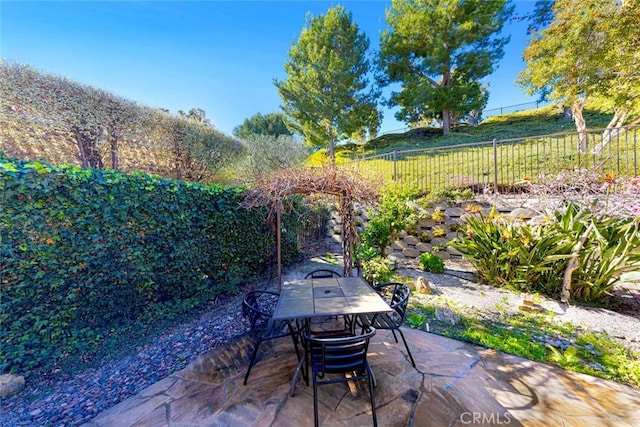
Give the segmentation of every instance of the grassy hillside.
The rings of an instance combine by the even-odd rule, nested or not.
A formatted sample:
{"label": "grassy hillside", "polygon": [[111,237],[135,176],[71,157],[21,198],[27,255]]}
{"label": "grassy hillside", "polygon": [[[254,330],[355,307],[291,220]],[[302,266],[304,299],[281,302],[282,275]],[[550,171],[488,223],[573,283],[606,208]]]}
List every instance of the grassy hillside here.
{"label": "grassy hillside", "polygon": [[[640,169],[640,128],[634,128],[609,142],[599,151],[594,149],[604,140],[602,130],[608,123],[610,116],[592,110],[585,114],[588,127],[587,140],[580,146],[573,121],[562,120],[561,110],[551,107],[540,109],[494,117],[477,126],[461,126],[445,137],[436,129],[416,129],[403,134],[386,135],[368,142],[365,146],[345,145],[337,148],[337,162],[356,169],[367,178],[414,186],[424,193],[457,188],[470,188],[479,191],[495,188],[502,192],[524,191],[531,183],[547,183],[550,179],[578,171],[590,172],[598,180],[638,176]],[[327,160],[326,150],[314,153],[307,162],[312,165]]]}
{"label": "grassy hillside", "polygon": [[[477,126],[465,125],[456,128],[448,135],[442,135],[441,129],[414,129],[402,134],[393,134],[383,135],[367,143],[366,148],[367,154],[378,154],[395,150],[447,146],[486,141],[490,141],[494,139],[502,140],[541,135],[547,135],[560,132],[570,132],[575,131],[575,123],[563,119],[563,113],[561,108],[551,105],[546,107],[493,117],[487,119]],[[606,127],[612,115],[591,110],[584,113],[587,125],[590,129],[594,129]]]}
{"label": "grassy hillside", "polygon": [[[367,156],[405,150],[451,146],[496,140],[506,140],[531,136],[548,135],[561,132],[575,132],[575,126],[574,122],[563,119],[563,112],[561,107],[550,105],[542,108],[491,117],[485,120],[477,126],[463,125],[456,128],[448,135],[442,135],[442,130],[438,128],[415,128],[404,133],[392,134],[386,134],[367,142],[364,147],[353,144],[346,144],[336,147],[336,157],[338,162],[351,160],[354,155]],[[596,129],[605,128],[613,115],[595,110],[587,110],[584,115],[589,129]],[[309,157],[308,164],[318,164],[327,160],[327,150],[318,150]]]}

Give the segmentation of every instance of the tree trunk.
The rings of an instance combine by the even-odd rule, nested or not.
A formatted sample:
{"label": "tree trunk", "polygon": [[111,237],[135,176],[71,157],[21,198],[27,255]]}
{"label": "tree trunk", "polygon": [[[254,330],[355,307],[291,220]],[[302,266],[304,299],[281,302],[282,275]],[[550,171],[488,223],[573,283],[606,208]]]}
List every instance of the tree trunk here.
{"label": "tree trunk", "polygon": [[353,204],[351,200],[345,196],[341,198],[340,213],[343,220],[342,236],[343,244],[343,277],[352,277],[353,273],[353,252],[355,245],[356,236],[357,234],[355,229],[353,208]]}
{"label": "tree trunk", "polygon": [[572,108],[572,112],[578,135],[578,152],[582,153],[587,151],[588,137],[585,120],[583,116],[583,112],[586,101],[586,98],[579,98],[574,101]]}
{"label": "tree trunk", "polygon": [[112,134],[110,138],[111,163],[111,165],[112,169],[117,170],[119,166],[118,149],[118,139],[117,135]]}
{"label": "tree trunk", "polygon": [[175,168],[175,179],[179,180],[182,179],[181,167],[182,165],[182,155],[180,146],[178,142],[174,140],[173,152],[174,156]]}
{"label": "tree trunk", "polygon": [[614,116],[607,126],[606,130],[602,134],[602,138],[601,142],[594,147],[592,151],[593,154],[601,154],[605,146],[611,142],[611,140],[626,132],[622,127],[628,116],[628,110],[616,109],[614,115]]}
{"label": "tree trunk", "polygon": [[76,144],[79,150],[80,154],[80,156],[81,164],[83,168],[87,168],[89,167],[88,163],[86,150],[81,136],[77,134],[76,134],[75,138]]}
{"label": "tree trunk", "polygon": [[331,138],[328,143],[328,147],[329,155],[332,167],[333,166],[335,166],[335,150],[333,138]]}
{"label": "tree trunk", "polygon": [[451,129],[451,113],[446,110],[442,112],[443,118],[443,135],[450,133]]}
{"label": "tree trunk", "polygon": [[[445,110],[442,112],[443,126],[443,135],[447,135],[451,130],[451,124],[452,114],[450,110]],[[444,88],[449,88],[451,85],[451,64],[447,62],[446,66],[446,70],[443,75],[441,86]]]}
{"label": "tree trunk", "polygon": [[571,278],[573,271],[579,267],[578,258],[579,253],[589,235],[595,228],[594,224],[591,223],[583,235],[580,240],[573,249],[571,258],[570,259],[565,270],[563,281],[563,286],[561,294],[561,302],[565,303],[569,303],[570,299],[571,285]]}

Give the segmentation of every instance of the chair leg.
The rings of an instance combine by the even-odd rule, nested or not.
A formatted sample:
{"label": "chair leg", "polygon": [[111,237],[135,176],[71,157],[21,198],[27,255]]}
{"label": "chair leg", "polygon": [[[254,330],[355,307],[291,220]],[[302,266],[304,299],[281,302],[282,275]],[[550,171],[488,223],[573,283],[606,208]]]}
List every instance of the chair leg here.
{"label": "chair leg", "polygon": [[298,360],[300,360],[300,351],[298,347],[298,345],[299,335],[295,329],[291,324],[290,321],[287,321],[287,325],[291,335],[295,350],[296,354]]}
{"label": "chair leg", "polygon": [[404,335],[400,329],[398,329],[398,331],[400,334],[403,341],[408,354],[412,364],[415,369],[416,367],[416,365]]}
{"label": "chair leg", "polygon": [[314,426],[317,427],[319,426],[318,407],[317,387],[317,383],[315,375],[314,374],[313,382],[313,386],[314,406]]}
{"label": "chair leg", "polygon": [[375,380],[373,376],[373,373],[369,366],[366,367],[369,375],[368,379],[370,398],[371,410],[372,408],[373,426],[377,427],[377,419],[375,402],[374,391],[374,384]]}
{"label": "chair leg", "polygon": [[249,364],[244,380],[244,385],[248,384],[247,383],[248,378],[253,365],[254,365],[257,354],[260,344],[263,340],[259,340],[256,344],[253,351],[250,363]]}
{"label": "chair leg", "polygon": [[308,386],[308,375],[305,371],[305,367],[306,365],[305,361],[306,357],[306,353],[304,353],[301,359],[300,358],[293,377],[290,389],[290,396],[293,397],[295,393],[295,388],[300,374],[302,373],[304,379]]}

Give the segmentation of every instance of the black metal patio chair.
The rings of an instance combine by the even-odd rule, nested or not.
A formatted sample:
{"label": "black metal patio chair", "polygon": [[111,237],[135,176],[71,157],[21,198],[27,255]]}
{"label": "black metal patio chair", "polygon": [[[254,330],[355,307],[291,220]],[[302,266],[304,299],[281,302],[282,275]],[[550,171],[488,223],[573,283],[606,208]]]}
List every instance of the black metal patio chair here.
{"label": "black metal patio chair", "polygon": [[341,274],[333,270],[327,269],[317,269],[308,273],[305,277],[305,279],[316,278],[341,278],[342,276]]}
{"label": "black metal patio chair", "polygon": [[404,335],[400,328],[403,324],[410,294],[410,288],[404,283],[391,282],[373,286],[373,287],[389,305],[394,311],[390,313],[381,313],[360,315],[357,322],[362,326],[370,325],[379,330],[391,330],[397,344],[398,342],[396,331],[400,333],[409,357],[414,368],[416,367],[414,360]]}
{"label": "black metal patio chair", "polygon": [[244,296],[243,303],[243,315],[248,318],[251,329],[251,335],[255,342],[255,346],[253,350],[251,358],[244,380],[245,386],[252,368],[255,362],[260,344],[264,341],[289,336],[292,338],[298,360],[301,356],[298,347],[298,334],[290,321],[274,321],[272,317],[279,295],[278,293],[269,291],[251,291]]}
{"label": "black metal patio chair", "polygon": [[314,405],[314,425],[319,426],[318,405],[318,386],[340,382],[357,381],[363,379],[367,381],[373,420],[373,425],[377,427],[377,421],[374,392],[374,377],[367,360],[367,353],[370,340],[376,331],[373,327],[365,326],[361,335],[338,338],[320,338],[309,335],[307,330],[302,333],[305,351],[304,357],[307,364],[306,371],[310,365],[313,385]]}

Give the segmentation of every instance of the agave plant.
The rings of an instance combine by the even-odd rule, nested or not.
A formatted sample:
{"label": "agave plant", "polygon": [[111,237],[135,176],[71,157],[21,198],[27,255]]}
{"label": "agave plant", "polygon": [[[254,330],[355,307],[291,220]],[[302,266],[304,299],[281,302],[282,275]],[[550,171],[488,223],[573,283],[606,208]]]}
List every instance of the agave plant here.
{"label": "agave plant", "polygon": [[[639,227],[640,219],[598,218],[586,208],[582,208],[570,203],[564,209],[556,212],[555,217],[544,224],[537,225],[502,217],[492,209],[487,216],[470,216],[466,218],[466,232],[457,241],[450,243],[473,263],[482,282],[496,286],[506,287],[529,292],[536,291],[556,298],[562,290],[564,276],[569,262],[575,254],[578,267],[571,275],[571,297],[582,301],[605,302],[622,273],[640,266],[640,238]],[[580,251],[574,252],[582,240]]]}

